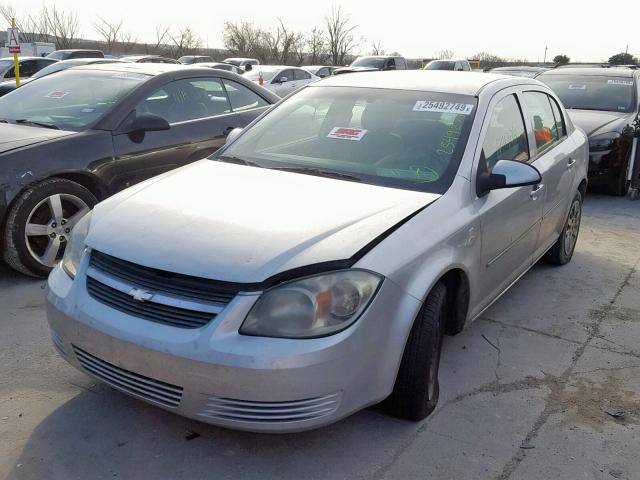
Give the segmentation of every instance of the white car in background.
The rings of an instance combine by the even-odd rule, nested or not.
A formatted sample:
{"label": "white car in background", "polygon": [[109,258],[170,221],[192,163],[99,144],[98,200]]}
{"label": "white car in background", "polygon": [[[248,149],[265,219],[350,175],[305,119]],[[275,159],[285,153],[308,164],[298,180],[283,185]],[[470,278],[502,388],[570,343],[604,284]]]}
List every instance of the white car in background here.
{"label": "white car in background", "polygon": [[258,65],[244,75],[244,77],[257,83],[259,83],[260,76],[262,75],[263,87],[275,93],[280,97],[284,97],[296,91],[306,85],[321,79],[302,68],[286,66]]}

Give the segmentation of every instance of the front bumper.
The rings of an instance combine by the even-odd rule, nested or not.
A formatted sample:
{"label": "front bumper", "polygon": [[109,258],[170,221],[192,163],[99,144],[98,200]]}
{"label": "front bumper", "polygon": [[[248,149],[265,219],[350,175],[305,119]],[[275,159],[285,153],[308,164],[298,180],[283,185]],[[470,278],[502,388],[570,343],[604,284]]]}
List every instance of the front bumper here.
{"label": "front bumper", "polygon": [[310,429],[331,423],[388,396],[392,390],[406,339],[421,303],[388,279],[383,282],[375,299],[361,318],[346,330],[324,338],[298,340],[243,336],[237,331],[259,294],[240,294],[213,320],[201,328],[185,329],[155,323],[120,312],[95,300],[87,293],[85,274],[87,260],[86,256],[74,282],[58,266],[49,277],[47,299],[47,314],[55,347],[69,363],[128,394],[184,416],[224,427],[258,432],[289,432]]}

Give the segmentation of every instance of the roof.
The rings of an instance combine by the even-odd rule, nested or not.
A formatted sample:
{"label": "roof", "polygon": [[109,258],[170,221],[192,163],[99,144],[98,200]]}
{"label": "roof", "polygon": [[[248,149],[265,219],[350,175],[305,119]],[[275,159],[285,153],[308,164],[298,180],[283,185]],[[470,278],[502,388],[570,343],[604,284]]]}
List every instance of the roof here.
{"label": "roof", "polygon": [[56,52],[102,52],[102,50],[96,49],[60,49],[58,50],[53,51]]}
{"label": "roof", "polygon": [[511,71],[515,70],[522,71],[530,71],[534,72],[545,71],[550,69],[550,67],[532,66],[505,66],[503,67],[497,67],[490,70],[493,71]]}
{"label": "roof", "polygon": [[195,66],[188,66],[179,64],[163,63],[137,63],[116,62],[112,63],[100,63],[83,66],[75,67],[75,70],[90,70],[111,71],[139,73],[149,75],[156,75],[177,70],[181,71],[190,68],[194,69],[199,67]]}
{"label": "roof", "polygon": [[629,68],[619,68],[613,67],[609,68],[593,67],[574,67],[576,68],[564,69],[556,69],[547,71],[542,74],[546,77],[552,75],[569,75],[573,76],[580,75],[591,76],[624,77],[632,78],[637,71]]}
{"label": "roof", "polygon": [[[47,57],[33,56],[19,56],[19,60],[21,61],[26,60],[40,60],[45,59],[50,62],[52,59],[47,59],[45,58]],[[4,57],[0,58],[0,62],[2,60],[9,60],[13,61],[14,60],[13,56],[7,56],[9,57]]]}
{"label": "roof", "polygon": [[398,70],[394,71],[351,73],[347,75],[339,75],[330,77],[310,86],[331,86],[377,88],[400,90],[411,90],[461,94],[468,95],[475,95],[487,85],[500,82],[505,87],[513,85],[527,84],[540,85],[537,81],[532,79],[487,73],[443,71],[413,70]]}
{"label": "roof", "polygon": [[252,70],[256,70],[259,71],[262,69],[269,69],[273,70],[286,69],[303,69],[303,67],[292,66],[284,65],[266,65],[261,64],[257,65],[254,65]]}

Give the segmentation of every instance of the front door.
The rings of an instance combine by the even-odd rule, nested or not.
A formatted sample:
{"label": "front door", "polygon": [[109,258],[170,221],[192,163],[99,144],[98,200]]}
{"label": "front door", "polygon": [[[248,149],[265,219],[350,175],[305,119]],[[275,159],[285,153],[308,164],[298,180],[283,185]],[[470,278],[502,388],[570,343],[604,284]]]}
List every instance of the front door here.
{"label": "front door", "polygon": [[[538,191],[538,185],[494,190],[474,200],[480,218],[482,242],[481,259],[478,275],[482,280],[478,294],[479,302],[478,309],[481,310],[531,266],[534,252],[537,243],[542,213],[543,198]],[[526,129],[520,105],[513,89],[495,97],[491,103],[483,127],[481,149],[477,154],[477,174],[483,171],[490,171],[498,160],[514,160],[528,163],[531,158]]]}

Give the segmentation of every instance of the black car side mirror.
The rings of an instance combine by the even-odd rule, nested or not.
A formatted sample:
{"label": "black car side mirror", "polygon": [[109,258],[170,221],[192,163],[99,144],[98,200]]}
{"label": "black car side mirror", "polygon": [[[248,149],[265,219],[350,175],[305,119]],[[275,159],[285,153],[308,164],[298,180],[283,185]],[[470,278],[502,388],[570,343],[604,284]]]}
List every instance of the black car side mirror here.
{"label": "black car side mirror", "polygon": [[478,196],[483,196],[493,190],[499,189],[510,188],[539,184],[542,180],[541,173],[532,165],[512,160],[499,160],[494,166],[491,172],[482,172],[478,174],[477,179],[476,188]]}
{"label": "black car side mirror", "polygon": [[127,122],[125,124],[120,133],[128,134],[132,141],[139,143],[143,140],[146,132],[155,131],[160,131],[169,130],[170,126],[167,120],[157,115],[149,113],[144,113],[134,116]]}

